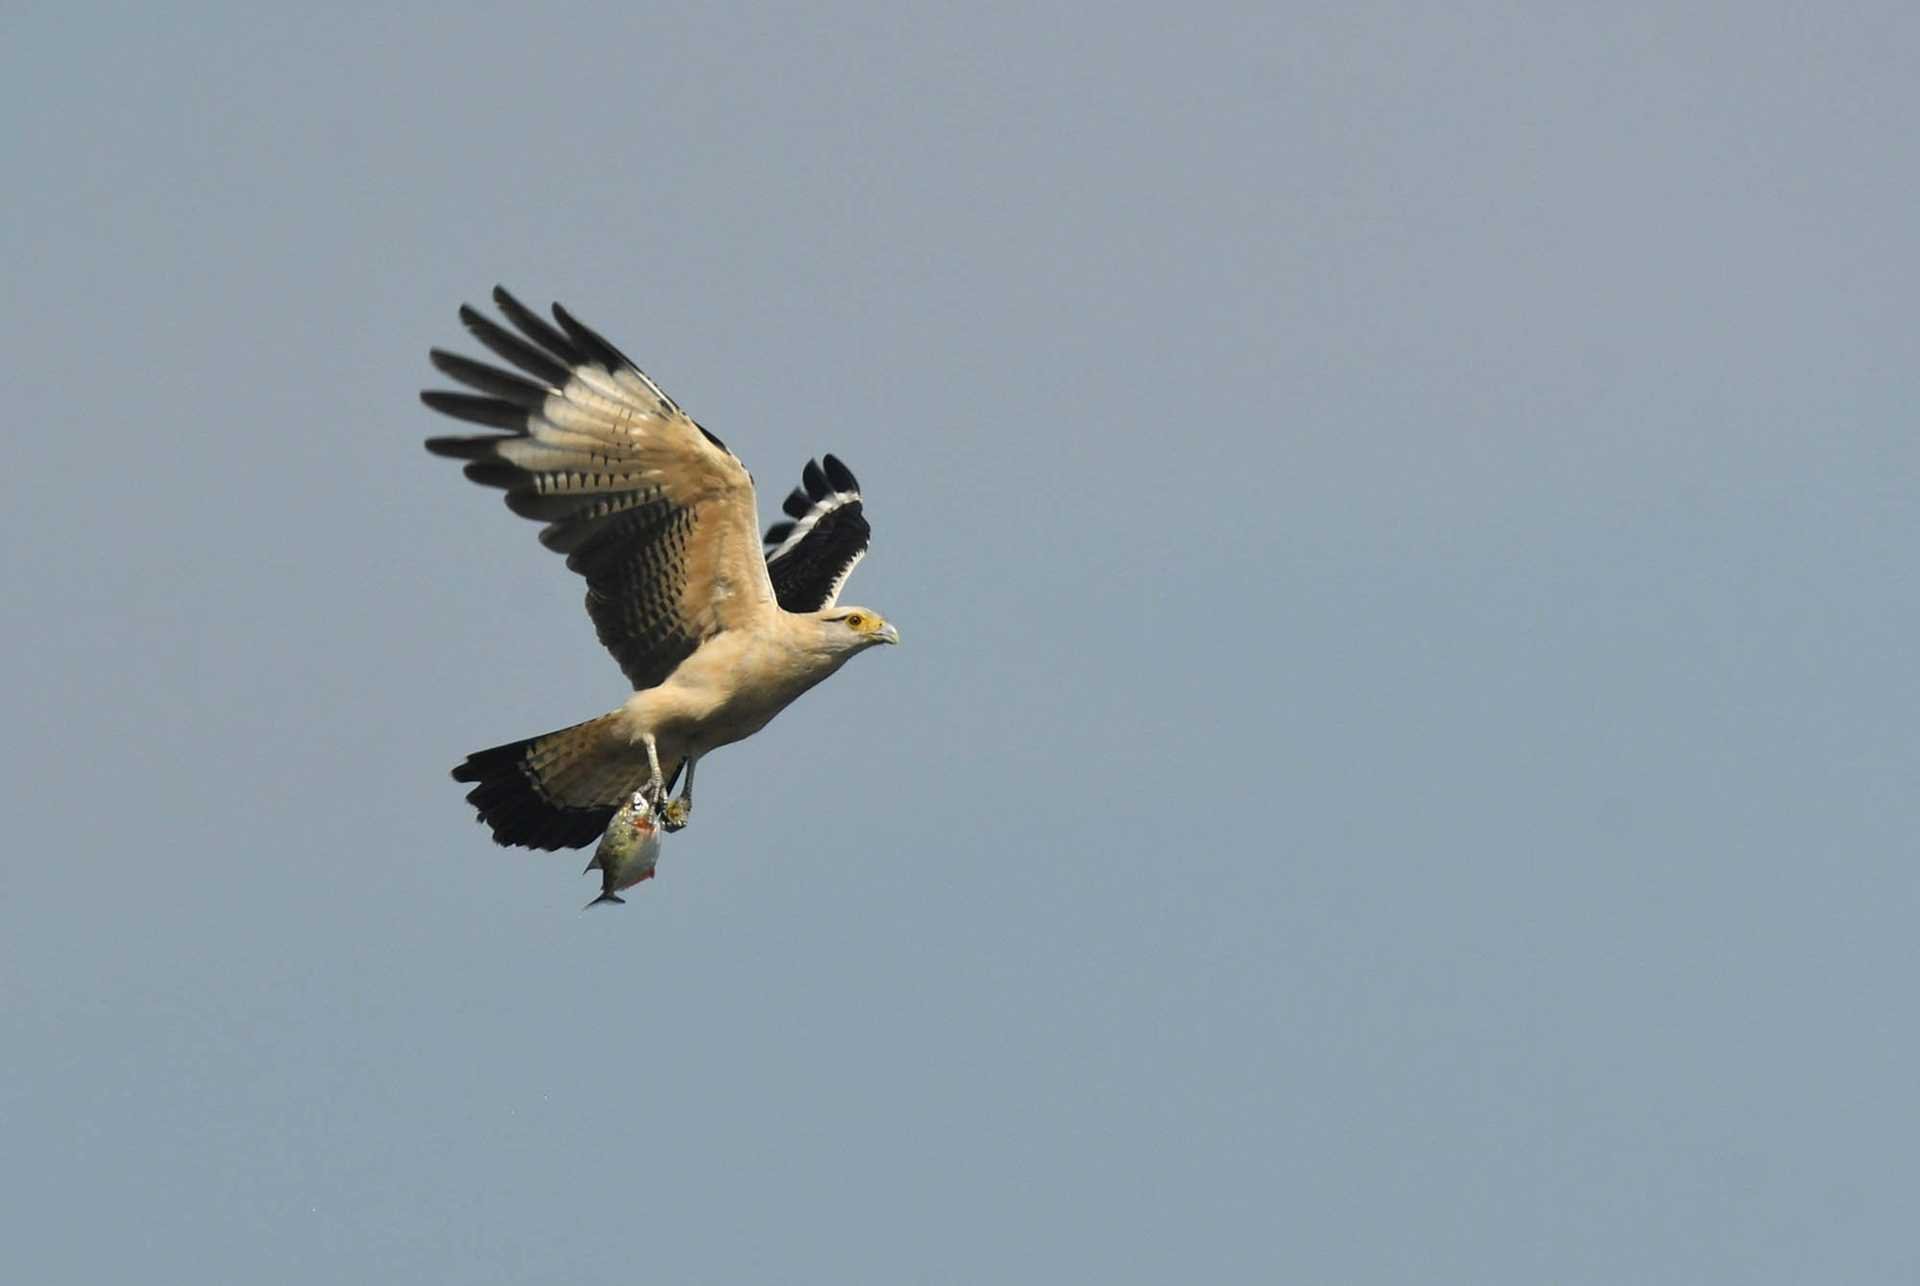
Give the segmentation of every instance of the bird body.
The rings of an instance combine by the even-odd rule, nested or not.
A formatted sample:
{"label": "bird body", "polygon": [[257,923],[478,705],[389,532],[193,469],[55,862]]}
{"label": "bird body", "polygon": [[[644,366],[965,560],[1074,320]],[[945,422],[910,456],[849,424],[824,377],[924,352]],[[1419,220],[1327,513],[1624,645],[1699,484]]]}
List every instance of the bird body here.
{"label": "bird body", "polygon": [[662,684],[635,692],[623,706],[621,730],[637,743],[648,730],[673,739],[679,754],[699,754],[757,733],[783,708],[838,670],[870,641],[892,641],[888,626],[864,635],[818,613],[766,615],[751,628],[721,634],[680,665]]}
{"label": "bird body", "polygon": [[[834,456],[808,464],[779,521],[759,538],[754,484],[739,460],[611,345],[555,304],[551,325],[498,288],[493,295],[512,331],[463,306],[460,315],[474,337],[524,375],[435,349],[435,367],[479,393],[427,391],[422,400],[443,413],[504,432],[429,439],[430,452],[464,460],[471,480],[504,489],[510,510],[545,523],[540,539],[587,580],[586,610],[634,689],[618,710],[569,728],[473,753],[453,772],[497,842],[543,848],[578,847],[612,836],[610,825],[639,791],[669,831],[687,823],[694,767],[704,754],[752,735],[861,650],[900,639],[896,629],[869,609],[839,606],[838,595],[870,541],[858,483]],[[678,800],[664,797],[684,769],[686,783]]]}

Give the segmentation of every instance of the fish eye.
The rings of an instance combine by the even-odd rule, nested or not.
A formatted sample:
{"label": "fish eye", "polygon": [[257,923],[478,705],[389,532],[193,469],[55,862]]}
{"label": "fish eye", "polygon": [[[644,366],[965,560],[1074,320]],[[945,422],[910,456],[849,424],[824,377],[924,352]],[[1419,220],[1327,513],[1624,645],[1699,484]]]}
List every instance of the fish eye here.
{"label": "fish eye", "polygon": [[865,618],[859,613],[854,613],[845,618],[845,622],[850,628],[859,629],[865,624]]}

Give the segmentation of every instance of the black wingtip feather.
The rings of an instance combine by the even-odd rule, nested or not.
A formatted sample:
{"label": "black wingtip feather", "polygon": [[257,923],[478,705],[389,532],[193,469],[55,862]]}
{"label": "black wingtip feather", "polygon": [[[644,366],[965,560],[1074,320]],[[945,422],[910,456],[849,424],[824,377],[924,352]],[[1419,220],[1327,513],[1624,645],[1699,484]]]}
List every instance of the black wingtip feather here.
{"label": "black wingtip feather", "polygon": [[542,382],[550,389],[564,386],[569,377],[568,369],[549,355],[503,328],[468,305],[462,305],[459,318],[477,340],[498,356]]}
{"label": "black wingtip feather", "polygon": [[815,501],[825,500],[832,492],[826,477],[817,461],[810,459],[803,471],[803,482],[810,498]]}
{"label": "black wingtip feather", "polygon": [[529,410],[541,407],[548,394],[548,388],[523,377],[435,347],[429,351],[430,361],[436,368],[459,382]]}
{"label": "black wingtip feather", "polygon": [[468,479],[480,485],[510,489],[525,481],[524,472],[509,464],[495,460],[481,459],[468,464],[462,472]]}
{"label": "black wingtip feather", "polygon": [[789,516],[796,519],[804,517],[812,509],[812,503],[805,491],[796,487],[783,502],[782,509]]}
{"label": "black wingtip feather", "polygon": [[525,429],[528,409],[493,397],[439,390],[424,390],[420,399],[429,407],[455,418],[489,427],[517,430]]}
{"label": "black wingtip feather", "polygon": [[623,353],[597,332],[577,320],[563,306],[556,302],[551,307],[553,316],[574,343],[610,371],[635,366]]}
{"label": "black wingtip feather", "polygon": [[493,294],[494,301],[508,319],[526,338],[569,365],[582,364],[586,357],[563,334],[519,301],[502,286],[496,285]]}
{"label": "black wingtip feather", "polygon": [[767,528],[764,538],[764,542],[770,545],[777,545],[785,540],[792,533],[796,524],[791,521],[776,522]]}
{"label": "black wingtip feather", "polygon": [[[593,504],[593,497],[574,495],[544,495],[524,486],[526,479],[524,475],[518,475],[518,485],[509,489],[505,501],[510,511],[519,516],[549,523],[559,523]],[[556,548],[555,541],[565,536],[565,532],[554,533],[551,528],[542,531],[540,539],[550,548]]]}
{"label": "black wingtip feather", "polygon": [[842,493],[858,493],[859,485],[852,471],[833,454],[829,453],[822,458],[826,475],[835,491]]}
{"label": "black wingtip feather", "polygon": [[500,435],[487,436],[437,437],[425,440],[425,447],[432,454],[444,457],[467,460],[482,460],[490,458],[495,444],[506,439]]}

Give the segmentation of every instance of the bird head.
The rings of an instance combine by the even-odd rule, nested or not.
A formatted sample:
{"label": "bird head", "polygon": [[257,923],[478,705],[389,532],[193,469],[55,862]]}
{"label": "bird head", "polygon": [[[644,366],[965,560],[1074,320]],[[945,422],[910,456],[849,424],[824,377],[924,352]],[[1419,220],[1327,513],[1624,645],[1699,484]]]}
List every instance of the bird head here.
{"label": "bird head", "polygon": [[900,640],[899,631],[878,613],[864,607],[836,607],[821,613],[827,638],[838,647],[855,652],[879,644],[897,644]]}

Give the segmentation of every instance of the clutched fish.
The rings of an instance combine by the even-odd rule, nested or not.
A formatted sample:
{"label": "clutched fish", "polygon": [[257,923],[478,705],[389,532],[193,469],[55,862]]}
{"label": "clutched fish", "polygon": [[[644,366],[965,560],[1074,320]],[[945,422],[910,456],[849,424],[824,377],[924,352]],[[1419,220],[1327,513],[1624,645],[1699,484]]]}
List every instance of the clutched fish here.
{"label": "clutched fish", "polygon": [[662,841],[661,831],[656,822],[651,804],[642,793],[637,792],[614,815],[585,871],[602,870],[603,890],[587,907],[605,903],[624,904],[618,893],[654,876]]}

